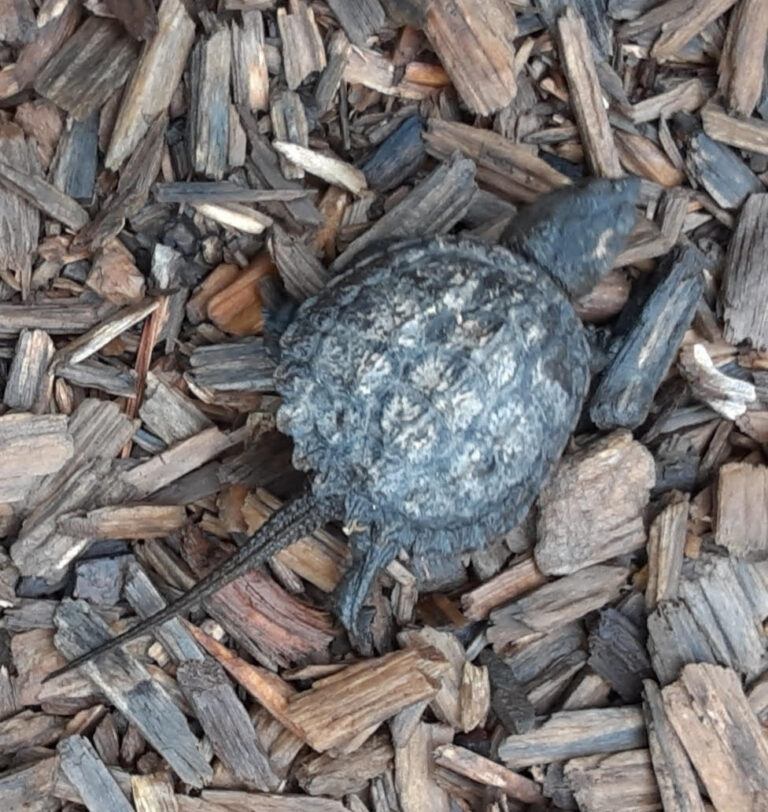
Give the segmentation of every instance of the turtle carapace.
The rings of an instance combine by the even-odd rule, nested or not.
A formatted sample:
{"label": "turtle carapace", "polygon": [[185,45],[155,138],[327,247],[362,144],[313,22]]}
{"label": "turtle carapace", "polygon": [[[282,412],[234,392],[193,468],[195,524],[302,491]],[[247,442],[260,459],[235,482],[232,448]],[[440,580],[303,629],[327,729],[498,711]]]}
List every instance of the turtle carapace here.
{"label": "turtle carapace", "polygon": [[634,223],[639,184],[636,179],[596,180],[548,193],[520,212],[502,237],[505,248],[447,236],[394,241],[374,249],[297,309],[279,342],[280,361],[274,382],[282,400],[277,426],[294,439],[294,466],[313,473],[311,492],[286,504],[227,561],[174,603],[109,642],[70,662],[62,672],[153,629],[328,520],[340,520],[349,536],[353,560],[339,588],[336,603],[342,622],[353,632],[373,578],[402,548],[412,553],[454,555],[480,547],[522,520],[555,466],[577,421],[589,386],[589,346],[571,300],[589,291],[610,269]]}

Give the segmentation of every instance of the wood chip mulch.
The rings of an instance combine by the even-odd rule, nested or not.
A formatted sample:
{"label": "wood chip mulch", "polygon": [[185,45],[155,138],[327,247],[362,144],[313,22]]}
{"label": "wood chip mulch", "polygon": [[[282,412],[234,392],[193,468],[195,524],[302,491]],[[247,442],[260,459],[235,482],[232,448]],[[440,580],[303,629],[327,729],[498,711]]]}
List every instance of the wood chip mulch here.
{"label": "wood chip mulch", "polygon": [[[734,812],[768,809],[768,458],[768,85],[765,74],[768,15],[761,0],[117,0],[4,0],[0,5],[0,479],[0,811],[179,812],[512,812],[519,810]],[[40,682],[79,651],[162,607],[231,554],[239,534],[250,534],[303,483],[291,466],[289,442],[276,431],[272,367],[261,336],[263,281],[277,273],[291,295],[304,300],[380,238],[452,232],[495,243],[520,205],[583,176],[642,178],[638,224],[611,274],[577,305],[595,343],[595,383],[575,438],[526,522],[482,551],[452,560],[398,559],[373,588],[373,651],[354,651],[330,609],[329,598],[348,562],[345,536],[330,526],[222,589],[190,616],[70,675]]]}

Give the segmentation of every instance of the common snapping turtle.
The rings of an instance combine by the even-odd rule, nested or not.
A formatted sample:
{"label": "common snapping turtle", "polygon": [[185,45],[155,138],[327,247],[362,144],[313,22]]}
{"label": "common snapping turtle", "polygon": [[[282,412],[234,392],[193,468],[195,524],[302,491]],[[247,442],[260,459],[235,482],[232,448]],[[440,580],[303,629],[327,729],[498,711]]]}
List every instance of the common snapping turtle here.
{"label": "common snapping turtle", "polygon": [[501,238],[506,247],[490,247],[472,240],[441,237],[401,240],[377,247],[299,307],[281,339],[276,386],[282,397],[277,426],[293,438],[295,467],[314,472],[311,492],[285,505],[219,569],[206,577],[177,601],[116,638],[69,663],[64,670],[141,635],[179,613],[330,519],[343,521],[354,559],[337,593],[337,607],[343,623],[353,632],[373,578],[403,547],[410,552],[452,555],[480,547],[522,520],[559,459],[578,417],[589,386],[589,349],[583,329],[570,301],[590,290],[609,269],[634,223],[637,180],[595,180],[549,193],[522,211]]}

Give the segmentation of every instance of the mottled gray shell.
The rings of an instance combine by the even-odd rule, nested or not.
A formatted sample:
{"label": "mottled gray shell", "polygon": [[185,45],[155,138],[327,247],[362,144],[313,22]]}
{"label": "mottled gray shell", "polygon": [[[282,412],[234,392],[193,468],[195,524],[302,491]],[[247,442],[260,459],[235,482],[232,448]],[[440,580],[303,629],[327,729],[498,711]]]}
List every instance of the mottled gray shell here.
{"label": "mottled gray shell", "polygon": [[503,248],[445,237],[393,243],[371,253],[314,297],[304,302],[281,341],[281,362],[275,381],[284,401],[278,413],[278,428],[294,437],[296,468],[315,471],[313,486],[316,496],[342,502],[347,524],[372,529],[379,538],[422,552],[471,549],[514,526],[526,513],[563,450],[587,393],[589,352],[581,324],[561,288],[536,266]]}

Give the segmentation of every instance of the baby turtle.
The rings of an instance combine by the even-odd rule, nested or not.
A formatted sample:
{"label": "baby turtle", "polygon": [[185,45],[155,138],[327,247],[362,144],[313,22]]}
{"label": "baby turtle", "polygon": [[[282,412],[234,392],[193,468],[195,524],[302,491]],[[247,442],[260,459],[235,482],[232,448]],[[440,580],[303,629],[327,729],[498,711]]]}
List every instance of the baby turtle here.
{"label": "baby turtle", "polygon": [[589,385],[589,346],[571,301],[589,291],[609,270],[634,222],[639,183],[634,179],[592,181],[546,194],[522,211],[501,238],[506,247],[492,247],[467,239],[439,237],[395,241],[374,249],[299,308],[281,338],[276,387],[282,397],[277,426],[294,439],[294,466],[314,473],[311,492],[288,503],[218,569],[169,606],[92,651],[71,661],[61,672],[150,631],[329,520],[343,521],[354,559],[339,588],[336,603],[341,620],[353,634],[359,633],[359,613],[375,575],[403,548],[414,554],[456,555],[477,548],[520,523],[553,470],[578,419]]}

